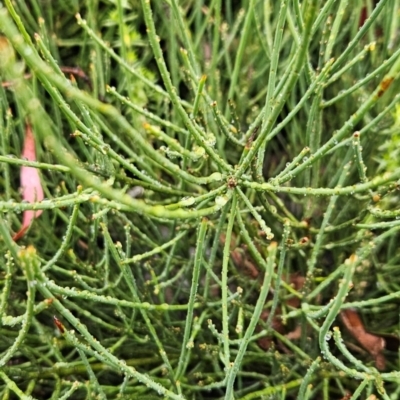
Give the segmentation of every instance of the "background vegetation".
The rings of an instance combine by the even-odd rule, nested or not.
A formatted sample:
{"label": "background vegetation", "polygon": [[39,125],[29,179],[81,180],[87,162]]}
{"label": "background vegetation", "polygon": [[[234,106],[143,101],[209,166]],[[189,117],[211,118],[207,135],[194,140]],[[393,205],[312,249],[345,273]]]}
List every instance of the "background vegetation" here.
{"label": "background vegetation", "polygon": [[[400,121],[398,74],[400,69],[399,25],[400,1],[392,0],[221,1],[161,0],[9,1],[0,2],[0,77],[0,169],[1,292],[0,393],[1,399],[149,399],[162,397],[173,399],[398,399],[400,392],[399,338],[400,256],[398,249],[400,223],[398,210]],[[32,166],[39,169],[45,200],[30,203],[20,196],[20,166]],[[31,124],[35,139],[37,162],[21,157],[25,133]],[[21,228],[21,214],[29,210],[44,210],[18,242],[12,239]]]}

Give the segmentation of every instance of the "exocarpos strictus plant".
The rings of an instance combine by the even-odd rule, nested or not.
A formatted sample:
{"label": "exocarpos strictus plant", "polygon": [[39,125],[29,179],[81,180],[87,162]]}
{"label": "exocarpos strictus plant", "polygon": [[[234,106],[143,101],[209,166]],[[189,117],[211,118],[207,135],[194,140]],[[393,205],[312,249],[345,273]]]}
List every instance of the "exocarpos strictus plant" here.
{"label": "exocarpos strictus plant", "polygon": [[1,283],[0,398],[5,399],[335,399],[396,399],[400,395],[399,334],[400,261],[399,158],[400,128],[399,84],[400,60],[400,0],[280,0],[208,0],[76,1],[0,1],[0,212]]}

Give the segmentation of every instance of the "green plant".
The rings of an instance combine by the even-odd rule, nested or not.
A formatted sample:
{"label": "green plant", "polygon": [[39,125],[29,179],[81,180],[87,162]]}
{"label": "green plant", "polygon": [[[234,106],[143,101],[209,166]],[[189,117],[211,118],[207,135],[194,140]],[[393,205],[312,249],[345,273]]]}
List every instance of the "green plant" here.
{"label": "green plant", "polygon": [[[0,90],[1,174],[0,224],[2,257],[0,392],[2,398],[74,399],[139,398],[203,399],[318,398],[398,398],[399,365],[393,350],[369,345],[363,337],[397,342],[399,282],[397,244],[400,224],[397,206],[400,169],[397,159],[400,55],[398,18],[400,10],[399,0],[369,0],[241,1],[127,1],[5,2],[0,7],[0,73],[4,87]],[[46,199],[35,203],[23,202],[18,191],[19,165],[39,168]],[[25,127],[29,120],[36,138],[37,162],[20,158]],[[44,210],[17,244],[11,237],[20,227],[19,214],[27,210]],[[350,322],[353,308],[362,316],[364,327]],[[359,347],[343,327],[361,338]]]}

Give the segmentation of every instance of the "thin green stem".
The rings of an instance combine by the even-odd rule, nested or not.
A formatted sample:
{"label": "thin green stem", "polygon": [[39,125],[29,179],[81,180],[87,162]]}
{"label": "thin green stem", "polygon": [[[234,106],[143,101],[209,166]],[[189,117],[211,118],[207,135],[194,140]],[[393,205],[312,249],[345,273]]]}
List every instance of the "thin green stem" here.
{"label": "thin green stem", "polygon": [[230,208],[230,215],[229,215],[223,252],[222,268],[221,275],[221,281],[222,319],[222,331],[223,353],[223,359],[227,372],[230,368],[229,327],[228,316],[228,269],[230,257],[230,251],[232,238],[232,234],[237,208],[237,196],[234,192]]}
{"label": "thin green stem", "polygon": [[375,21],[378,16],[384,8],[388,0],[380,0],[373,11],[369,16],[364,22],[362,26],[357,33],[352,39],[349,43],[344,51],[342,51],[340,55],[335,62],[333,69],[336,70],[348,59],[349,55],[353,49],[357,46],[361,39],[368,31],[370,27]]}
{"label": "thin green stem", "polygon": [[[313,274],[314,270],[323,240],[325,233],[326,228],[328,225],[335,207],[339,195],[333,195],[330,200],[327,208],[324,214],[323,220],[316,238],[314,246],[312,250],[311,255],[307,263],[307,274],[310,278]],[[343,168],[338,182],[338,186],[341,186],[345,181],[347,177],[351,164],[346,164]]]}
{"label": "thin green stem", "polygon": [[316,10],[317,0],[312,0],[308,6],[305,21],[305,25],[301,42],[296,53],[295,58],[293,62],[293,66],[290,70],[289,76],[285,79],[285,83],[279,94],[276,98],[274,106],[264,125],[264,129],[253,143],[241,162],[240,166],[235,173],[235,177],[241,177],[248,168],[261,146],[265,141],[266,136],[270,133],[270,129],[276,120],[297,80],[305,59],[311,37],[311,28]]}
{"label": "thin green stem", "polygon": [[194,257],[193,274],[189,298],[184,332],[183,337],[182,345],[177,368],[174,375],[175,381],[180,381],[181,377],[184,372],[184,368],[187,358],[186,353],[189,352],[193,345],[192,341],[189,341],[190,334],[193,330],[194,307],[199,283],[201,268],[203,261],[203,255],[205,248],[205,238],[208,222],[204,217],[199,226],[196,244],[196,252]]}
{"label": "thin green stem", "polygon": [[[386,185],[394,182],[400,178],[400,169],[392,173],[387,173],[381,176],[378,176],[365,183],[352,185],[352,186],[329,188],[314,188],[308,187],[304,188],[285,186],[276,186],[269,183],[261,183],[245,181],[242,181],[243,186],[262,191],[282,193],[287,193],[298,194],[308,196],[322,196],[345,195],[352,195],[356,193],[364,193],[369,189],[371,189]],[[306,161],[302,165],[308,162]]]}
{"label": "thin green stem", "polygon": [[331,332],[329,330],[340,310],[348,293],[351,288],[351,279],[354,273],[356,267],[360,261],[358,257],[353,254],[345,263],[346,267],[343,278],[339,286],[339,289],[324,321],[319,332],[319,343],[322,355],[338,368],[351,376],[356,376],[365,379],[365,374],[349,368],[347,367],[329,351],[328,341],[331,336]]}
{"label": "thin green stem", "polygon": [[13,274],[12,275],[14,265],[14,261],[9,250],[8,250],[5,256],[6,261],[5,266],[5,272],[2,291],[0,301],[0,312],[1,324],[4,325],[5,318],[6,314],[6,308],[9,301],[11,287]]}
{"label": "thin green stem", "polygon": [[353,148],[355,153],[356,163],[361,183],[367,182],[368,180],[366,176],[366,167],[363,161],[362,152],[362,148],[360,142],[360,136],[359,132],[355,132],[353,135]]}
{"label": "thin green stem", "polygon": [[311,378],[321,362],[321,357],[317,357],[312,363],[308,369],[306,374],[300,386],[297,398],[299,400],[305,399],[305,395],[306,389],[307,389]]}
{"label": "thin green stem", "polygon": [[271,329],[276,310],[278,306],[280,287],[283,276],[284,267],[286,259],[286,255],[288,248],[287,243],[290,233],[291,228],[290,223],[286,221],[284,228],[279,250],[280,250],[279,258],[279,262],[276,274],[276,278],[274,288],[273,302],[266,323],[267,327]]}
{"label": "thin green stem", "polygon": [[[105,238],[110,248],[110,251],[114,259],[118,265],[124,277],[126,283],[131,293],[132,297],[135,302],[140,302],[140,298],[137,287],[135,278],[132,272],[131,268],[126,265],[120,255],[116,246],[113,242],[105,224],[102,224],[102,227]],[[159,338],[153,323],[147,313],[145,308],[140,308],[139,310],[145,322],[148,329],[156,344],[158,348],[159,353],[165,364],[168,370],[168,374],[170,378],[172,384],[176,387],[174,378],[173,377],[173,370],[166,352],[162,343]]]}
{"label": "thin green stem", "polygon": [[361,361],[356,359],[349,351],[345,345],[343,341],[339,327],[334,327],[333,330],[333,337],[336,345],[340,352],[359,370],[363,371],[367,373],[372,373],[371,368],[366,367]]}
{"label": "thin green stem", "polygon": [[36,291],[36,282],[34,279],[34,269],[38,267],[38,262],[35,249],[31,246],[20,251],[18,260],[21,267],[26,278],[27,288],[26,311],[23,317],[21,327],[14,342],[7,350],[0,360],[0,367],[4,367],[11,359],[21,346],[27,335],[31,325],[34,313],[34,306]]}
{"label": "thin green stem", "polygon": [[235,93],[244,55],[244,52],[248,43],[249,37],[252,29],[253,15],[255,4],[255,0],[249,0],[248,6],[245,18],[244,23],[240,37],[241,37],[238,49],[236,55],[234,64],[234,68],[232,74],[230,78],[230,83],[227,98],[229,99],[233,99]]}
{"label": "thin green stem", "polygon": [[6,384],[8,389],[15,393],[21,400],[35,400],[32,396],[24,394],[23,392],[11,378],[4,372],[0,370],[0,377]]}
{"label": "thin green stem", "polygon": [[237,192],[248,208],[253,216],[259,224],[267,240],[272,240],[274,236],[270,227],[268,227],[262,217],[258,212],[253,206],[248,198],[239,187],[236,188]]}
{"label": "thin green stem", "polygon": [[225,172],[230,172],[232,169],[216,152],[211,145],[207,143],[197,127],[184,109],[181,104],[175,88],[173,85],[165,62],[156,31],[150,3],[150,1],[145,0],[141,0],[145,20],[148,31],[149,38],[160,73],[170,98],[187,128],[196,141],[198,145],[203,147],[206,152],[215,163]]}
{"label": "thin green stem", "polygon": [[389,58],[387,60],[383,61],[381,65],[371,73],[361,79],[350,87],[344,90],[339,94],[331,99],[322,102],[321,107],[324,108],[328,107],[339,101],[344,99],[344,98],[363,86],[364,86],[369,82],[373,80],[382,73],[388,70],[398,59],[400,55],[400,48]]}
{"label": "thin green stem", "polygon": [[[76,224],[80,206],[80,202],[74,205],[70,218],[69,217],[68,226],[66,231],[62,239],[61,245],[57,251],[51,259],[43,266],[42,270],[45,271],[48,269],[51,269],[52,266],[57,263],[57,262],[66,250],[70,243]],[[78,188],[77,194],[79,195],[83,188]]]}
{"label": "thin green stem", "polygon": [[[322,158],[326,153],[340,141],[344,139],[345,137],[364,116],[378,101],[384,94],[398,74],[400,70],[400,56],[393,65],[389,72],[387,73],[373,92],[368,98],[337,132],[323,145],[305,162],[296,168],[289,174],[279,180],[280,183],[284,183],[297,175],[317,160]],[[381,0],[380,4],[385,1]]]}
{"label": "thin green stem", "polygon": [[341,26],[342,20],[345,14],[346,8],[348,5],[348,0],[341,0],[338,7],[332,27],[331,32],[328,39],[324,56],[326,62],[330,57],[331,57],[333,48],[335,44],[336,42],[337,44],[337,37]]}
{"label": "thin green stem", "polygon": [[[276,80],[278,69],[279,56],[281,52],[281,48],[288,3],[286,0],[282,0],[280,5],[277,24],[275,30],[275,34],[271,57],[271,62],[269,72],[266,98],[263,113],[261,128],[261,133],[266,129],[269,115],[272,113],[274,106],[274,100],[273,96],[275,91]],[[257,160],[257,165],[256,167],[258,176],[262,176],[262,169],[264,161],[264,158],[266,143],[261,144]]]}
{"label": "thin green stem", "polygon": [[260,293],[249,324],[244,334],[235,359],[232,365],[228,370],[226,386],[225,400],[230,400],[234,398],[234,385],[236,377],[241,367],[243,358],[249,343],[249,341],[259,321],[265,302],[267,296],[269,292],[274,269],[277,250],[277,242],[273,242],[267,247],[268,255],[266,269],[264,272],[264,277]]}
{"label": "thin green stem", "polygon": [[86,353],[79,348],[78,347],[78,352],[81,359],[82,359],[83,363],[85,366],[94,390],[97,391],[100,400],[106,400],[107,398],[97,379],[95,374],[85,354]]}

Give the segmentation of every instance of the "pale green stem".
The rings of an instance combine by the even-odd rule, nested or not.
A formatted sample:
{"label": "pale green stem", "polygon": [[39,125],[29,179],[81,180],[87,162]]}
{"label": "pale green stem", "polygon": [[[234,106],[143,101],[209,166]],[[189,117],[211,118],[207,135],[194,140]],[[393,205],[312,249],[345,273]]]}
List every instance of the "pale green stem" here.
{"label": "pale green stem", "polygon": [[174,375],[175,380],[179,382],[184,371],[184,367],[186,363],[187,354],[193,346],[189,340],[190,334],[193,329],[194,307],[198,288],[201,268],[203,261],[203,255],[205,248],[205,238],[208,222],[204,217],[201,222],[198,230],[196,246],[196,251],[194,259],[192,280],[186,316],[185,327],[180,355],[178,365]]}
{"label": "pale green stem", "polygon": [[251,318],[248,326],[244,334],[235,359],[232,366],[228,369],[226,387],[225,400],[230,400],[234,399],[234,385],[236,377],[241,367],[243,359],[249,343],[249,341],[258,323],[269,291],[274,269],[277,249],[277,242],[272,242],[268,247],[268,251],[267,268],[264,272],[264,277],[259,296]]}
{"label": "pale green stem", "polygon": [[200,132],[200,130],[190,118],[186,111],[184,109],[176,92],[176,89],[173,85],[165,62],[156,31],[150,3],[148,0],[141,0],[145,20],[148,31],[149,38],[159,70],[168,93],[172,102],[190,133],[194,138],[199,146],[202,146],[211,159],[225,172],[230,172],[232,169],[217,153],[211,146],[206,143],[204,138]]}
{"label": "pale green stem", "polygon": [[228,223],[226,231],[225,244],[224,244],[222,265],[221,280],[222,318],[222,331],[223,353],[223,360],[228,374],[230,367],[230,359],[229,336],[228,295],[228,270],[230,259],[230,253],[233,227],[235,219],[235,215],[237,210],[237,196],[234,192],[232,202],[230,205],[230,214],[228,219]]}

